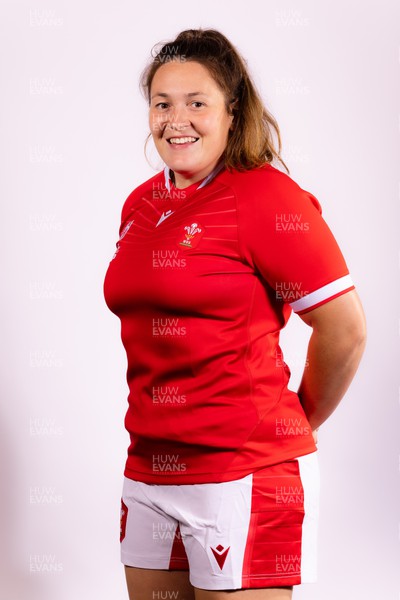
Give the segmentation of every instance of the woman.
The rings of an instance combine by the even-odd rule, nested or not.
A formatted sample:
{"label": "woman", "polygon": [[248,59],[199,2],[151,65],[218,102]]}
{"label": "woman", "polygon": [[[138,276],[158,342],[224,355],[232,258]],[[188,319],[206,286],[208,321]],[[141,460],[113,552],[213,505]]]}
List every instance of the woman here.
{"label": "woman", "polygon": [[[149,103],[149,129],[166,168],[133,191],[123,205],[119,240],[105,277],[104,292],[108,306],[121,320],[121,337],[127,352],[129,396],[125,424],[131,439],[125,470],[121,506],[121,555],[131,599],[180,598],[202,600],[222,600],[228,593],[266,600],[291,598],[293,586],[315,578],[318,496],[316,431],[335,409],[355,374],[365,343],[365,326],[362,308],[340,249],[323,218],[318,200],[270,163],[280,159],[280,139],[278,125],[262,103],[242,59],[230,42],[216,30],[187,30],[159,49],[141,80]],[[281,358],[279,335],[293,309],[312,329],[306,366],[298,393],[287,390],[290,371]]]}

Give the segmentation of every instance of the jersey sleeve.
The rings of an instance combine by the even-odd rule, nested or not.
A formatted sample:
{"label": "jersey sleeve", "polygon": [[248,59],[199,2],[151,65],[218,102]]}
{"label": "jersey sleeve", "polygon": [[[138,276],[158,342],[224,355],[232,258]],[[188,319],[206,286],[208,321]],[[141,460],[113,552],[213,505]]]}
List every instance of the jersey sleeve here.
{"label": "jersey sleeve", "polygon": [[293,311],[299,314],[307,312],[354,288],[345,259],[331,231],[322,216],[321,205],[314,195],[304,190],[286,174],[277,171],[269,176],[250,202],[243,198],[242,220],[240,229],[243,251],[247,258],[272,289],[276,301],[289,304]]}
{"label": "jersey sleeve", "polygon": [[132,222],[132,214],[134,210],[143,199],[143,193],[147,190],[149,185],[153,186],[152,190],[158,190],[161,183],[164,179],[164,171],[161,171],[154,176],[137,187],[133,189],[124,202],[121,211],[119,230],[119,236],[123,235],[127,227],[129,227]]}
{"label": "jersey sleeve", "polygon": [[132,210],[133,205],[136,197],[136,190],[133,190],[126,199],[123,204],[121,211],[120,221],[119,228],[119,236],[122,236],[127,225],[129,226],[129,221]]}

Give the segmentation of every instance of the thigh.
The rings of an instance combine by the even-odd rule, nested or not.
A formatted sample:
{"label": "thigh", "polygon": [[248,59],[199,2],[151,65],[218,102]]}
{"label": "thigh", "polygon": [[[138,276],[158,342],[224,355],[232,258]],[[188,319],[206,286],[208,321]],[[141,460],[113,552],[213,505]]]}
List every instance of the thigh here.
{"label": "thigh", "polygon": [[[189,567],[187,557],[183,545],[178,521],[162,510],[158,502],[154,505],[153,500],[157,498],[157,489],[149,487],[142,483],[131,480],[125,477],[123,487],[121,501],[120,545],[121,555],[121,561],[125,566],[136,567],[144,571],[149,570],[154,571],[173,570],[187,571]],[[155,598],[151,600],[171,600],[166,598]]]}
{"label": "thigh", "polygon": [[125,574],[129,596],[129,600],[194,600],[194,590],[189,581],[189,576],[188,571],[171,571],[140,568],[125,566]]}
{"label": "thigh", "polygon": [[195,588],[195,600],[291,600],[293,587],[280,587],[278,588],[262,588],[241,590],[219,591],[212,591]]}
{"label": "thigh", "polygon": [[316,580],[317,505],[318,475],[316,454],[302,457],[264,468],[244,478],[219,484],[204,484],[187,491],[187,499],[182,489],[181,497],[186,499],[185,523],[181,523],[182,536],[190,566],[190,582],[196,590],[197,599],[206,600],[207,592],[214,592],[213,600],[220,600],[227,594],[238,593],[254,600],[278,598],[290,598],[292,586]]}

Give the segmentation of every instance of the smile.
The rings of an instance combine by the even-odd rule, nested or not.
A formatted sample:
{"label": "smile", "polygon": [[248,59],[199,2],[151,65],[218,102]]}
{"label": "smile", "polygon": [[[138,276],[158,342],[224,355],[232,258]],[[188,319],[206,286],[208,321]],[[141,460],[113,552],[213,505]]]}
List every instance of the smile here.
{"label": "smile", "polygon": [[176,137],[166,140],[171,144],[178,144],[195,143],[200,138],[190,137]]}

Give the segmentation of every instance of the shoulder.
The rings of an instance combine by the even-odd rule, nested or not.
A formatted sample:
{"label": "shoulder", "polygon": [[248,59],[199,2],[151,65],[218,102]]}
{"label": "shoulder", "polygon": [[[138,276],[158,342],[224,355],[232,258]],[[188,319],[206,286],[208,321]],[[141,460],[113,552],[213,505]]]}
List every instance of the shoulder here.
{"label": "shoulder", "polygon": [[261,167],[245,171],[228,170],[224,172],[221,182],[228,186],[236,196],[240,204],[244,203],[253,210],[262,209],[267,210],[288,209],[300,208],[305,205],[313,205],[321,214],[321,207],[319,202],[312,193],[305,190],[293,179],[289,175],[268,163]]}
{"label": "shoulder", "polygon": [[164,172],[160,171],[155,175],[144,182],[132,190],[126,199],[124,203],[122,208],[121,221],[124,222],[135,205],[138,202],[146,195],[156,189],[159,189],[159,186],[163,185],[164,181]]}

